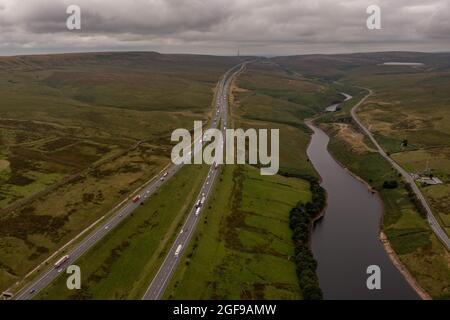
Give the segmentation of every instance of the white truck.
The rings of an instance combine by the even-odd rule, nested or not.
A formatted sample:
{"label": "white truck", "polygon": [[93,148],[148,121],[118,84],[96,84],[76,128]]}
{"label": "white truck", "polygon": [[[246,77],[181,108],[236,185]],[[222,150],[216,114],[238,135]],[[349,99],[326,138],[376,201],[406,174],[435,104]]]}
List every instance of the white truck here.
{"label": "white truck", "polygon": [[196,209],[195,215],[198,216],[199,216],[201,208],[200,207]]}
{"label": "white truck", "polygon": [[175,257],[179,257],[180,254],[182,249],[182,245],[180,243],[177,248],[174,255]]}
{"label": "white truck", "polygon": [[66,255],[64,256],[55,263],[54,267],[57,268],[61,267],[69,258],[69,255]]}

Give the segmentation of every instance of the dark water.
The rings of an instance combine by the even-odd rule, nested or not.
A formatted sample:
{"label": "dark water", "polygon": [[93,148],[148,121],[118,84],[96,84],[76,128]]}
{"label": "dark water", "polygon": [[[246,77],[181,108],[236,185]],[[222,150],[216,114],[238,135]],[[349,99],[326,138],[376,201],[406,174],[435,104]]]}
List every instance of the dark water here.
{"label": "dark water", "polygon": [[[317,222],[312,235],[312,247],[314,255],[318,262],[318,273],[320,285],[323,290],[325,299],[418,299],[418,296],[391,262],[378,237],[382,206],[378,196],[371,193],[365,184],[356,179],[338,164],[327,151],[327,147],[329,140],[328,136],[320,129],[310,126],[314,133],[308,152],[310,160],[323,179],[322,186],[326,189],[328,197],[328,206],[324,218]],[[368,276],[367,267],[371,265],[378,265],[381,269],[381,290],[368,290],[366,283]]]}

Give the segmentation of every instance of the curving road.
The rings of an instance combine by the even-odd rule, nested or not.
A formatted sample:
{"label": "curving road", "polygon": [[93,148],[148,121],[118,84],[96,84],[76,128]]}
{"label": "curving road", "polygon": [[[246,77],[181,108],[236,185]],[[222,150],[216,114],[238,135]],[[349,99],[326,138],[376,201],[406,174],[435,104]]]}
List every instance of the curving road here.
{"label": "curving road", "polygon": [[[70,251],[61,255],[67,254],[70,257],[58,268],[52,265],[42,274],[37,277],[27,286],[18,292],[14,298],[16,300],[27,300],[31,299],[58,277],[63,272],[65,272],[66,267],[73,264],[107,234],[142,204],[164,184],[178,172],[184,165],[178,165],[172,164],[152,179],[139,191],[140,200],[136,202],[132,200],[125,202],[123,206],[114,213],[102,224],[93,231]],[[222,119],[223,123],[227,123],[227,93],[225,88],[229,86],[233,76],[241,71],[245,64],[244,63],[234,67],[228,71],[220,82],[218,94],[216,96],[216,107],[217,112],[216,119],[212,121],[211,128],[216,128],[219,124],[218,120]],[[217,175],[217,171],[212,166],[199,196],[200,201],[203,196],[208,197],[210,193],[213,183]],[[190,237],[195,225],[192,220],[192,211],[184,228],[186,232],[178,237],[186,243]],[[192,144],[203,143],[201,138]]]}
{"label": "curving road", "polygon": [[372,134],[362,123],[359,119],[356,114],[357,109],[373,94],[372,90],[366,88],[362,88],[370,92],[351,109],[351,115],[354,120],[365,134],[369,137],[372,142],[376,147],[381,156],[387,160],[403,177],[411,186],[413,191],[421,202],[423,206],[427,212],[427,219],[430,226],[436,235],[442,242],[446,247],[448,251],[450,248],[450,240],[448,236],[439,223],[433,213],[426,199],[417,185],[409,173],[405,170],[395,161],[386,153],[376,140]]}
{"label": "curving road", "polygon": [[[188,246],[197,225],[200,220],[201,214],[211,194],[219,173],[218,168],[212,164],[207,177],[197,198],[196,203],[202,202],[201,206],[194,205],[186,220],[180,233],[175,240],[159,270],[144,295],[143,300],[157,300],[161,298],[177,267],[183,254]],[[217,114],[221,123],[221,130],[224,137],[228,121],[228,90],[234,77],[242,71],[246,64],[246,62],[228,71],[219,83],[219,88],[216,99]]]}

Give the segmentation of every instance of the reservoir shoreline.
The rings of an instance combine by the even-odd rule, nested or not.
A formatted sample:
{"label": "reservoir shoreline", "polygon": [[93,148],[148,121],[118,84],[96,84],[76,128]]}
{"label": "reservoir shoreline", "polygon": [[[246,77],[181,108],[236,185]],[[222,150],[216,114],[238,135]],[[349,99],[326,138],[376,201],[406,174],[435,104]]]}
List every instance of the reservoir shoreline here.
{"label": "reservoir shoreline", "polygon": [[[406,267],[401,261],[399,257],[393,249],[387,237],[382,228],[383,224],[384,215],[385,215],[384,203],[380,196],[378,191],[373,189],[366,181],[357,175],[344,165],[329,151],[332,158],[345,170],[356,179],[366,185],[368,189],[376,193],[379,200],[382,206],[382,213],[380,218],[379,231],[379,240],[383,245],[384,249],[388,255],[395,267],[401,272],[405,279],[416,292],[422,300],[433,300],[430,296],[418,283]],[[313,226],[315,222],[325,217],[325,213],[328,205],[323,210],[313,221]],[[319,127],[314,123],[314,119],[308,119],[304,121],[306,125],[311,125],[317,127]],[[322,178],[319,173],[320,181],[322,181]]]}
{"label": "reservoir shoreline", "polygon": [[[377,240],[383,249],[382,250],[395,270],[401,275],[402,280],[406,282],[412,291],[415,292],[416,297],[413,296],[405,290],[404,295],[407,299],[421,298],[422,299],[431,299],[428,295],[417,283],[402,263],[391,247],[390,244],[382,231],[382,226],[384,214],[385,214],[383,202],[378,192],[375,192],[369,184],[348,169],[348,168],[338,161],[335,158],[328,149],[328,141],[326,146],[326,150],[329,155],[336,163],[342,169],[354,179],[365,185],[368,191],[374,195],[379,203],[380,215],[377,224]],[[324,210],[313,220],[313,229],[315,229],[316,224],[320,224],[320,220],[327,218],[326,214],[330,209],[330,204],[328,200],[330,196],[329,191],[325,188],[327,192],[327,204]],[[308,119],[304,122],[315,134],[317,133],[314,128],[321,131],[329,139],[328,135],[318,126],[314,123],[314,119]],[[324,182],[324,177],[311,158],[308,152],[308,156],[319,175],[321,184]],[[311,137],[308,148],[309,151],[313,142],[313,137]],[[402,293],[396,292],[394,299],[402,296]],[[312,241],[314,237],[314,230],[310,240]],[[379,297],[372,297],[366,293],[367,296],[373,298],[381,298]],[[316,257],[316,258],[320,264],[320,258]],[[316,250],[312,249],[316,256]],[[391,276],[396,277],[394,276],[391,271]],[[327,293],[325,289],[323,293]]]}

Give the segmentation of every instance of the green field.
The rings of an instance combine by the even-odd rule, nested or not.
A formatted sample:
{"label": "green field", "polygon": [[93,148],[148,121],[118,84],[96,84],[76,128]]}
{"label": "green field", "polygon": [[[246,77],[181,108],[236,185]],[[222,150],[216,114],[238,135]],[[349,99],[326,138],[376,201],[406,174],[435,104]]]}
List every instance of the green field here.
{"label": "green field", "polygon": [[294,252],[289,225],[289,212],[299,201],[306,202],[310,200],[309,183],[299,179],[276,176],[266,177],[260,176],[257,169],[247,166],[226,166],[222,172],[213,197],[210,201],[190,246],[166,292],[164,298],[175,299],[300,299],[301,295],[295,270],[295,264],[291,260]]}
{"label": "green field", "polygon": [[450,215],[449,211],[450,205],[450,148],[444,147],[438,147],[436,148],[424,149],[412,151],[407,151],[393,154],[392,158],[400,163],[410,172],[423,172],[428,165],[432,170],[433,175],[438,177],[445,183],[441,185],[429,186],[422,186],[422,191],[426,196],[432,207],[434,212],[440,220],[441,224],[445,227],[450,236]]}
{"label": "green field", "polygon": [[140,208],[103,239],[96,244],[91,250],[75,263],[81,268],[82,276],[82,290],[69,291],[66,286],[66,277],[60,277],[38,296],[39,299],[141,299],[174,239],[189,212],[206,176],[208,167],[204,166],[189,166],[182,169],[175,177],[170,180]]}
{"label": "green field", "polygon": [[211,117],[211,105],[217,81],[224,72],[243,59],[202,56],[180,55],[162,55],[155,53],[132,53],[99,53],[12,57],[0,57],[0,94],[2,98],[0,106],[0,292],[15,283],[57,249],[110,210],[169,163],[171,148],[170,133],[179,127],[192,128],[194,119],[206,121]]}

